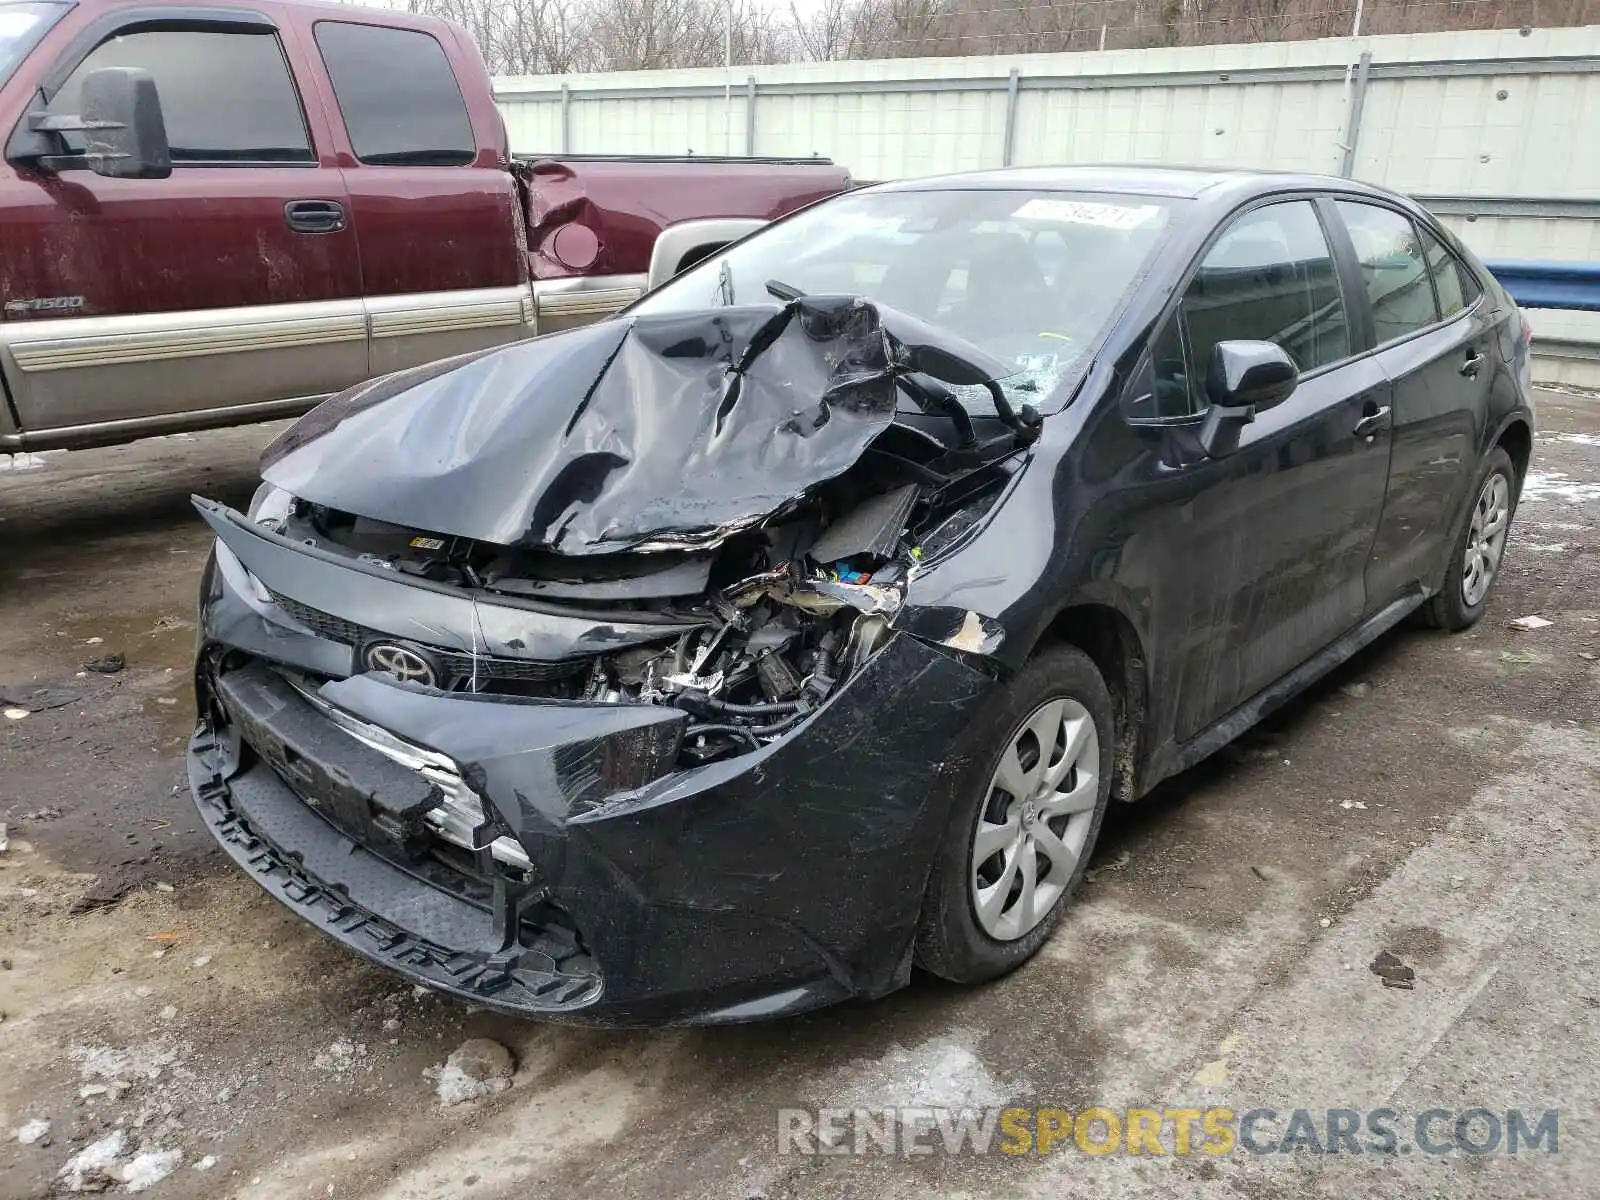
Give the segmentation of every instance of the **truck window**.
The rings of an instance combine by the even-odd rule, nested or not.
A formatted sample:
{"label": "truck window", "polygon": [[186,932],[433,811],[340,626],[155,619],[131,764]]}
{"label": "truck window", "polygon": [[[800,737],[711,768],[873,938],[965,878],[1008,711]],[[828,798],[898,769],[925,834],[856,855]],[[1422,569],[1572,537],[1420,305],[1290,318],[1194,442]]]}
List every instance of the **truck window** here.
{"label": "truck window", "polygon": [[323,20],[315,25],[315,38],[330,76],[354,153],[361,162],[374,165],[424,165],[457,166],[470,164],[476,156],[476,144],[464,98],[444,50],[432,36],[418,31]]}
{"label": "truck window", "polygon": [[21,3],[0,3],[0,86],[5,83],[15,69],[60,16],[70,7],[66,3],[43,2],[25,2]]}
{"label": "truck window", "polygon": [[[82,79],[90,71],[104,67],[137,67],[149,71],[156,81],[174,164],[313,163],[315,159],[298,94],[277,36],[272,32],[168,29],[129,30],[100,44],[77,66],[47,107],[51,113],[78,114]],[[82,134],[67,133],[69,152],[82,153]]]}

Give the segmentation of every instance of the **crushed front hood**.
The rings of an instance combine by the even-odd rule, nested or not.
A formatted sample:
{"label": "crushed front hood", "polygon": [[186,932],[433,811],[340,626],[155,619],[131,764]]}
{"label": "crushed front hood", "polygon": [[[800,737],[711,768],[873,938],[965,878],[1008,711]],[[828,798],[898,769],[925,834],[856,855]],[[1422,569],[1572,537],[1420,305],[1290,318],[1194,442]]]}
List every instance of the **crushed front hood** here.
{"label": "crushed front hood", "polygon": [[625,317],[393,376],[327,401],[270,445],[262,461],[266,481],[310,502],[382,521],[500,544],[584,555],[661,544],[691,544],[758,521],[805,491],[846,471],[895,416],[895,339],[886,336],[878,309],[860,299],[818,296],[780,305],[719,308],[691,314]]}

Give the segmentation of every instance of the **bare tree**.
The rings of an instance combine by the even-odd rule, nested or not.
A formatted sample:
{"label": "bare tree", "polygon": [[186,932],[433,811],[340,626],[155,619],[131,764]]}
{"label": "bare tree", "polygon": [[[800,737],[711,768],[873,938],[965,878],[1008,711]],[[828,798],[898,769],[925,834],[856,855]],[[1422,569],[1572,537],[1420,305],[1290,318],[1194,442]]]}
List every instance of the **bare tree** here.
{"label": "bare tree", "polygon": [[[479,45],[492,72],[521,74],[719,66],[729,53],[737,66],[770,62],[1081,50],[1107,48],[1275,40],[1348,34],[1356,0],[818,0],[803,13],[793,0],[740,0],[402,0],[410,10],[448,18],[465,26]],[[1373,34],[1471,28],[1576,25],[1600,22],[1600,0],[1364,0],[1362,32]]]}
{"label": "bare tree", "polygon": [[802,15],[797,4],[791,2],[789,10],[793,40],[800,56],[810,61],[827,61],[857,57],[853,52],[853,35],[862,0],[823,0],[807,17]]}
{"label": "bare tree", "polygon": [[578,24],[575,0],[407,0],[408,10],[453,20],[466,27],[477,43],[492,73],[522,74],[557,73],[578,69]]}
{"label": "bare tree", "polygon": [[960,41],[953,26],[954,6],[951,0],[866,0],[857,11],[854,35],[858,57],[881,58],[918,57],[960,53]]}

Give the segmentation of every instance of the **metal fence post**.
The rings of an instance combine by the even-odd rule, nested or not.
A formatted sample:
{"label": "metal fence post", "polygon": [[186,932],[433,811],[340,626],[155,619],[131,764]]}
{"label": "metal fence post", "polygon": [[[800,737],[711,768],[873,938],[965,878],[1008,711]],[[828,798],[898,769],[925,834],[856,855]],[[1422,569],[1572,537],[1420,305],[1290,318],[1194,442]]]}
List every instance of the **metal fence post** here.
{"label": "metal fence post", "polygon": [[568,84],[562,82],[560,90],[560,151],[564,154],[571,153],[571,136],[570,119],[571,91]]}
{"label": "metal fence post", "polygon": [[754,157],[756,142],[756,127],[757,82],[755,76],[747,76],[746,89],[745,135],[745,153],[747,157]]}
{"label": "metal fence post", "polygon": [[1354,78],[1351,102],[1343,145],[1343,156],[1340,174],[1347,178],[1352,177],[1354,171],[1366,92],[1372,59],[1371,52],[1363,52],[1360,56]]}
{"label": "metal fence post", "polygon": [[1002,167],[1010,167],[1013,163],[1020,77],[1019,67],[1012,67],[1008,75],[1004,124],[1004,137],[1002,155]]}

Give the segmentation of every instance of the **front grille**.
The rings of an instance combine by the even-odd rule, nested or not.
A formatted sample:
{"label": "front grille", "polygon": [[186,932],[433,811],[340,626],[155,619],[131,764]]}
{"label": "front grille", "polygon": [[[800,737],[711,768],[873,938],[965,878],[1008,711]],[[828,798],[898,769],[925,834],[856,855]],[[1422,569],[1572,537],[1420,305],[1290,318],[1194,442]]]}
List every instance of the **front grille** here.
{"label": "front grille", "polygon": [[[444,677],[443,684],[446,690],[454,690],[476,678],[480,684],[503,681],[509,682],[540,683],[568,678],[589,669],[586,661],[547,662],[464,653],[418,643],[438,662]],[[392,640],[394,636],[319,610],[272,590],[273,601],[288,614],[320,636],[358,648],[374,640]]]}
{"label": "front grille", "polygon": [[[521,682],[545,682],[570,677],[588,669],[588,662],[572,661],[551,663],[480,655],[475,657],[477,678]],[[474,655],[429,648],[440,664],[446,675],[454,680],[470,680],[474,674]]]}
{"label": "front grille", "polygon": [[322,637],[356,646],[377,636],[376,632],[344,619],[318,610],[272,590],[271,594],[275,603],[292,617]]}

